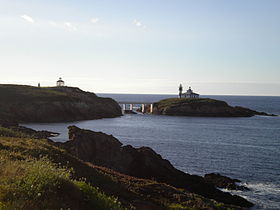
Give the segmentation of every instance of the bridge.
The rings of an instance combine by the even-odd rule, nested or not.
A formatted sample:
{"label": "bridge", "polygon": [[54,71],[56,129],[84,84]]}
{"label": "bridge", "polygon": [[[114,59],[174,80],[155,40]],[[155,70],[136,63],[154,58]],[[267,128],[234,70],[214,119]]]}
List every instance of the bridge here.
{"label": "bridge", "polygon": [[[150,111],[148,112],[152,113],[153,111],[153,103],[151,102],[135,101],[118,101],[118,102],[122,109],[122,113],[124,114],[126,110],[127,110],[133,111],[134,105],[141,105],[141,110],[142,113],[145,113],[146,110],[145,110],[147,106],[150,106]],[[140,108],[140,107],[138,107],[136,108]],[[128,105],[128,109],[127,108]]]}

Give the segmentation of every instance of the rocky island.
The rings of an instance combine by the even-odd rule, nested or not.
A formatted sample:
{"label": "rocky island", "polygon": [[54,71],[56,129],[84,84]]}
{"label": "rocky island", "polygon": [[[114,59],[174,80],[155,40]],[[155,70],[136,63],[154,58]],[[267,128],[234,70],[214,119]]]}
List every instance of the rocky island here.
{"label": "rocky island", "polygon": [[[238,106],[229,106],[226,102],[218,100],[207,98],[171,98],[165,99],[160,101],[153,104],[153,109],[152,113],[154,114],[163,115],[184,116],[207,117],[251,117],[255,115],[272,116],[276,116],[276,115],[264,113],[265,112],[260,112],[246,108]],[[146,108],[147,112],[150,112],[149,107]]]}
{"label": "rocky island", "polygon": [[86,92],[74,87],[37,87],[21,85],[0,85],[0,119],[3,120],[28,123],[26,122],[63,122],[68,121],[89,120],[102,118],[117,117],[122,115],[120,107],[117,102],[110,98],[104,98],[96,96],[94,93]]}

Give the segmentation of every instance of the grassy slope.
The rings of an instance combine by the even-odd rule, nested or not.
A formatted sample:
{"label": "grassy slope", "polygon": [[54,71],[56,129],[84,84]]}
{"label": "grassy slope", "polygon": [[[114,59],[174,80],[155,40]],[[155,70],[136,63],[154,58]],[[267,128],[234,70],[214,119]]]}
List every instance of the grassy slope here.
{"label": "grassy slope", "polygon": [[[83,179],[75,179],[72,175],[74,170],[69,162],[74,159],[70,157],[66,158],[67,154],[60,150],[49,145],[47,140],[32,139],[29,137],[22,138],[26,134],[14,133],[14,137],[3,137],[8,129],[1,128],[0,131],[2,137],[0,137],[0,209],[61,209],[59,208],[68,209],[123,209],[117,199],[111,196],[108,196],[99,190],[96,186],[92,186]],[[66,163],[57,162],[62,158],[65,158]],[[9,136],[12,136],[12,132],[10,129]],[[1,131],[5,131],[4,135]],[[21,136],[21,138],[16,137]]]}
{"label": "grassy slope", "polygon": [[27,100],[33,100],[38,97],[41,98],[52,99],[56,99],[57,97],[66,96],[66,94],[64,93],[49,89],[50,88],[40,88],[24,85],[0,85],[0,100],[12,101]]}
{"label": "grassy slope", "polygon": [[197,106],[206,105],[219,107],[228,106],[228,105],[226,102],[213,99],[205,98],[200,98],[196,99],[190,98],[168,98],[170,99],[165,99],[155,103],[155,106],[159,108],[166,107],[178,106],[182,105],[187,104],[191,106]]}
{"label": "grassy slope", "polygon": [[26,101],[31,102],[35,100],[51,101],[58,100],[67,100],[67,94],[56,90],[51,88],[39,88],[30,86],[20,85],[7,85],[4,84],[0,85],[0,101],[13,102],[18,101],[22,101],[20,102]]}
{"label": "grassy slope", "polygon": [[96,96],[94,93],[86,92],[74,87],[41,87],[41,88],[23,85],[0,85],[0,119],[18,122],[54,122],[84,120],[94,119],[106,117],[114,117],[121,116],[121,111],[119,105],[112,98],[104,98]]}
{"label": "grassy slope", "polygon": [[[23,85],[10,85],[0,84],[0,115],[2,119],[11,119],[16,121],[14,114],[18,109],[22,109],[22,104],[25,104],[25,106],[31,106],[37,103],[41,104],[42,103],[46,103],[50,104],[53,102],[66,102],[75,100],[75,98],[68,95],[65,92],[59,91],[55,88],[41,88]],[[10,105],[13,104],[13,106]]]}
{"label": "grassy slope", "polygon": [[54,146],[47,140],[32,139],[24,134],[16,133],[9,131],[9,137],[3,137],[7,134],[7,129],[0,129],[0,209],[57,209],[61,208],[82,209],[112,209],[133,208],[133,206],[139,209],[146,206],[154,206],[158,209],[191,209],[196,208],[219,209],[227,209],[229,207],[211,200],[206,199],[200,196],[179,190],[164,184],[160,184],[150,180],[139,179],[120,174],[108,169],[91,165],[83,162],[70,155],[65,151]]}

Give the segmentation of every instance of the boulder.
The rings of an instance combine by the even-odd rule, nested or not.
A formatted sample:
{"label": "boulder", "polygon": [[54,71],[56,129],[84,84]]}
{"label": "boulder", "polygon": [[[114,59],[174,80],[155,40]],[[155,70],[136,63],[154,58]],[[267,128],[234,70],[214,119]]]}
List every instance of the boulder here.
{"label": "boulder", "polygon": [[221,188],[232,190],[239,190],[243,191],[248,190],[250,189],[244,186],[240,186],[235,183],[240,183],[241,181],[237,179],[232,179],[226,176],[224,176],[218,173],[210,173],[205,175],[204,178],[207,183],[212,184],[216,187]]}

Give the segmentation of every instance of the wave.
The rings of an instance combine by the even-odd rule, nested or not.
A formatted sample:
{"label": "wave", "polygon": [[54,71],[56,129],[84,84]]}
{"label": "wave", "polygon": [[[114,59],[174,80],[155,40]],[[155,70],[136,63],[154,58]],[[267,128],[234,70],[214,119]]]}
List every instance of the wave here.
{"label": "wave", "polygon": [[[253,191],[257,193],[265,194],[269,193],[270,194],[280,195],[280,185],[278,185],[271,183],[244,183],[246,184],[242,184],[247,187]],[[280,201],[280,196],[279,199]]]}
{"label": "wave", "polygon": [[250,201],[254,203],[256,205],[251,209],[256,210],[264,209],[273,210],[279,210],[280,208],[280,186],[279,184],[269,183],[243,183],[239,185],[247,187],[251,190],[249,191],[242,191],[224,190],[223,188],[223,191],[232,193],[233,194],[241,196]]}

